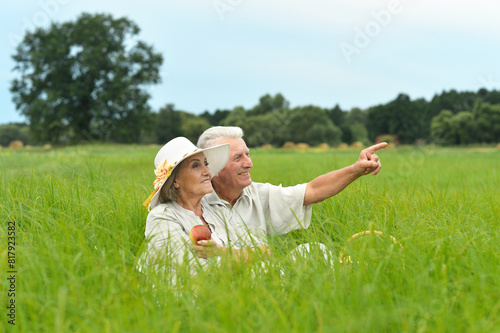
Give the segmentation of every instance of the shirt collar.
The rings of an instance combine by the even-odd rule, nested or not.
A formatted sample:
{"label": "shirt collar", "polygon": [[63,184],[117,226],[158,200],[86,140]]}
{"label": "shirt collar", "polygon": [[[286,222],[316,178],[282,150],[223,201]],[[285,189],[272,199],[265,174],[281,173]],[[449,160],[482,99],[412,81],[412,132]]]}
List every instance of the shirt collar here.
{"label": "shirt collar", "polygon": [[[213,205],[214,204],[224,205],[229,204],[228,202],[220,198],[217,194],[215,190],[210,193],[204,196],[204,198],[208,203]],[[247,196],[248,197],[249,196],[248,191],[248,186],[244,188],[241,195],[240,196],[237,200],[237,202],[243,197]]]}
{"label": "shirt collar", "polygon": [[220,199],[215,191],[212,191],[212,192],[205,195],[203,199],[207,201],[210,204],[221,204],[223,203],[221,199]]}

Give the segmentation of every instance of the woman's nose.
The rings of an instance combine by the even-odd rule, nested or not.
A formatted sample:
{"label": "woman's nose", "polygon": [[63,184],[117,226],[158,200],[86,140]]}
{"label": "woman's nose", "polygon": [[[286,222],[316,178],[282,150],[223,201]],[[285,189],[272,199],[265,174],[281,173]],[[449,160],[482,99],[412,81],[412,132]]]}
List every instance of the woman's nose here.
{"label": "woman's nose", "polygon": [[206,174],[210,175],[211,178],[211,171],[207,165],[203,165],[204,169],[203,168],[202,172],[205,176]]}

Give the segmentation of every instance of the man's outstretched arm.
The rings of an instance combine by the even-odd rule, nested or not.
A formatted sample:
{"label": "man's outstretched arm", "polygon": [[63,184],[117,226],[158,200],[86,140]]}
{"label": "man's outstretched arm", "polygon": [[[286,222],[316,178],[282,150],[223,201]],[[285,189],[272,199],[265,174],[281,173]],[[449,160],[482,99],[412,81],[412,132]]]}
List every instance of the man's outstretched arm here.
{"label": "man's outstretched arm", "polygon": [[307,205],[320,202],[339,193],[355,180],[364,175],[371,173],[375,175],[381,170],[381,164],[379,158],[375,153],[377,151],[386,147],[387,143],[383,142],[367,148],[361,151],[358,161],[352,165],[320,176],[314,179],[307,184],[306,191],[304,198],[304,205]]}

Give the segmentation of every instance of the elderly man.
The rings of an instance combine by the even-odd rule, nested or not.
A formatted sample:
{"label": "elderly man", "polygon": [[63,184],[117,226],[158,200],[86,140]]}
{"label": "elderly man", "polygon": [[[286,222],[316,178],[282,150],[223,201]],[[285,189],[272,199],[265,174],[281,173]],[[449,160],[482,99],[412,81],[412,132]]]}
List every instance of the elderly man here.
{"label": "elderly man", "polygon": [[307,183],[287,187],[277,186],[266,183],[258,183],[252,182],[251,175],[252,162],[250,157],[249,150],[243,138],[243,130],[238,127],[226,127],[218,126],[207,129],[200,137],[197,144],[199,148],[205,148],[226,143],[230,143],[230,155],[226,166],[212,180],[214,191],[203,198],[213,207],[221,212],[225,221],[235,227],[239,226],[249,231],[252,235],[257,236],[257,244],[268,244],[264,237],[288,233],[292,230],[309,227],[312,211],[312,204],[320,202],[337,194],[358,178],[364,175],[371,174],[375,175],[381,170],[381,163],[375,152],[387,146],[386,142],[377,144],[363,150],[357,162],[340,170],[333,171],[318,177]]}

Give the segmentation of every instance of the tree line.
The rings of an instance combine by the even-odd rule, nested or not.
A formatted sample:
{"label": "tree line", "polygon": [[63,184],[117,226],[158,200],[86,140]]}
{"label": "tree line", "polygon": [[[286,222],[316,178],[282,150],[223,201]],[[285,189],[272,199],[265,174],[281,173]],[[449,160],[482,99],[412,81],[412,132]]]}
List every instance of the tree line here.
{"label": "tree line", "polygon": [[[268,95],[262,96],[254,107],[247,109],[241,106],[225,110],[206,111],[199,115],[176,109],[174,104],[168,104],[157,111],[151,111],[143,115],[144,119],[138,133],[134,135],[135,140],[123,140],[109,136],[116,131],[112,122],[101,128],[102,134],[95,132],[93,136],[78,142],[105,142],[155,144],[163,144],[176,136],[184,136],[195,142],[200,134],[211,126],[238,126],[243,128],[248,146],[255,147],[270,144],[278,148],[288,141],[306,143],[313,146],[323,143],[335,146],[341,143],[350,144],[354,142],[371,143],[381,138],[399,144],[432,143],[444,145],[455,145],[481,143],[500,143],[500,91],[481,89],[477,92],[444,91],[436,95],[429,101],[422,99],[411,100],[408,95],[400,94],[392,101],[363,110],[358,108],[343,111],[338,104],[332,108],[323,108],[312,105],[292,107],[282,94]],[[37,141],[31,133],[29,124],[17,124],[0,125],[0,144],[5,146],[14,139],[33,144],[47,143],[47,141]],[[69,144],[73,140],[69,137],[59,137],[59,141],[48,141],[54,144]],[[131,128],[122,128],[123,133],[137,130],[135,126]]]}
{"label": "tree line", "polygon": [[256,105],[248,110],[239,105],[231,110],[217,110],[213,113],[205,112],[198,116],[175,109],[174,105],[169,105],[157,112],[154,132],[160,144],[165,142],[178,135],[183,135],[194,141],[208,126],[238,126],[244,129],[247,145],[254,147],[269,144],[279,148],[287,141],[306,143],[313,146],[325,143],[334,146],[343,143],[361,142],[366,145],[381,139],[392,141],[397,144],[433,143],[447,145],[500,142],[500,91],[481,89],[476,92],[459,92],[452,90],[437,94],[429,101],[422,99],[411,100],[407,94],[400,94],[392,101],[363,110],[358,108],[343,111],[338,104],[332,108],[323,108],[312,105],[292,107],[281,93],[272,96],[268,94],[261,97]]}
{"label": "tree line", "polygon": [[418,142],[432,142],[442,144],[500,143],[500,91],[481,89],[476,92],[443,91],[428,101],[422,98],[413,100],[406,94],[399,94],[393,101],[364,109],[342,110],[339,105],[329,108],[310,105],[291,107],[289,101],[280,93],[261,96],[255,106],[248,109],[239,106],[226,110],[207,111],[199,115],[176,109],[174,104],[168,104],[158,110],[152,110],[148,103],[150,97],[144,87],[160,82],[159,70],[164,58],[144,41],[129,42],[141,31],[135,23],[126,18],[115,19],[109,15],[84,13],[73,22],[54,23],[48,28],[27,32],[13,56],[16,65],[13,70],[20,75],[11,82],[11,90],[17,110],[28,119],[28,124],[10,124],[0,126],[0,145],[8,145],[9,141],[16,139],[31,144],[74,144],[90,142],[147,143],[163,144],[175,136],[185,136],[193,141],[208,127],[218,125],[239,126],[243,128],[248,145],[253,147],[269,144],[279,147],[288,141],[317,145],[323,143],[335,146],[341,143],[349,144],[359,141],[367,145],[383,136],[397,143],[410,144]]}

